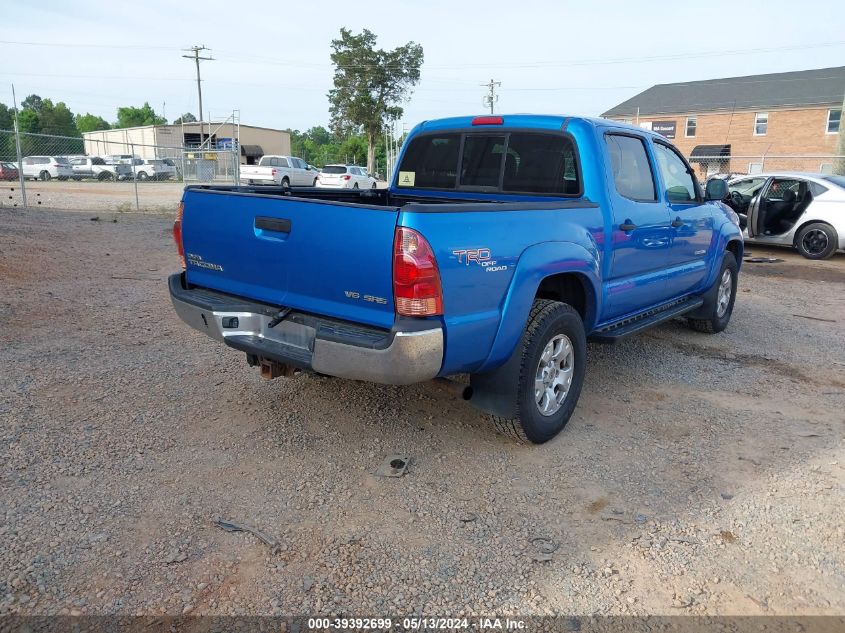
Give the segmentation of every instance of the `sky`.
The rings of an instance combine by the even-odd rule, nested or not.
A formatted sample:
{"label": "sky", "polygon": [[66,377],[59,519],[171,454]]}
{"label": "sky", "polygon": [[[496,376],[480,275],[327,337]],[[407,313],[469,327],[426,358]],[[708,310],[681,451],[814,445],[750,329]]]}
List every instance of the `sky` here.
{"label": "sky", "polygon": [[412,40],[422,45],[425,57],[421,79],[405,107],[399,129],[427,119],[484,112],[485,83],[492,79],[501,83],[496,113],[524,112],[595,116],[654,84],[845,65],[845,15],[840,0],[670,2],[641,0],[480,2],[394,0],[390,2],[333,1],[171,2],[147,0],[141,3],[76,0],[0,0],[0,101],[11,106],[13,82],[19,99],[32,93],[66,103],[75,113],[91,112],[114,122],[118,106],[148,103],[171,120],[185,112],[198,113],[194,63],[180,56],[192,45],[206,45],[214,60],[202,64],[204,115],[220,121],[237,109],[243,124],[302,130],[329,122],[327,93],[333,86],[329,44],[343,26],[357,32],[366,28],[378,35],[380,47],[390,49]]}

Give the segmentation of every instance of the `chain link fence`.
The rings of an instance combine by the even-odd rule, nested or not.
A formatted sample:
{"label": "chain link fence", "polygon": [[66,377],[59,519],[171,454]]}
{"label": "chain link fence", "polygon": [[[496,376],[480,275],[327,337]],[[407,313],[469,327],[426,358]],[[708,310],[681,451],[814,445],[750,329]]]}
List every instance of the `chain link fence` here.
{"label": "chain link fence", "polygon": [[[170,145],[153,145],[97,138],[95,134],[82,138],[0,130],[0,207],[39,207],[111,211],[172,211],[178,205],[184,185],[194,183],[238,184],[241,153],[236,141],[230,139],[212,148]],[[702,183],[712,176],[731,177],[776,171],[823,173],[845,173],[845,155],[789,155],[767,154],[742,156],[690,156],[689,160]],[[356,162],[359,157],[343,155],[331,156],[325,151],[315,162],[320,164]]]}
{"label": "chain link fence", "polygon": [[832,174],[845,174],[845,156],[831,155],[788,155],[770,154],[768,155],[729,156],[692,156],[688,158],[700,181],[704,181],[711,176],[730,177],[775,172],[798,172]]}
{"label": "chain link fence", "polygon": [[28,133],[0,130],[0,207],[37,207],[113,211],[170,211],[176,209],[185,185],[195,183],[222,184],[238,184],[241,153],[236,141],[230,140],[215,147],[165,146],[110,140]]}

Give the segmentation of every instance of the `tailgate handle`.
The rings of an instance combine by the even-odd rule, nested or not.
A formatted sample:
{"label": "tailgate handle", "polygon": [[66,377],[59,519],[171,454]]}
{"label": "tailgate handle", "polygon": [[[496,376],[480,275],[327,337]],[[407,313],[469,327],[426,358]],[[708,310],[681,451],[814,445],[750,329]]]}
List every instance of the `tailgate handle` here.
{"label": "tailgate handle", "polygon": [[290,233],[291,229],[291,220],[267,217],[255,217],[255,228],[260,229],[277,232]]}

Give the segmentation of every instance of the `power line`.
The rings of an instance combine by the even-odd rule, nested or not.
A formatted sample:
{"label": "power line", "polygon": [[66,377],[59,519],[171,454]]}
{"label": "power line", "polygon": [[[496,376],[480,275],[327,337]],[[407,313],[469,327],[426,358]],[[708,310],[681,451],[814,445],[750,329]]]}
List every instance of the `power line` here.
{"label": "power line", "polygon": [[496,82],[491,78],[490,82],[485,84],[479,84],[483,87],[487,87],[489,90],[489,94],[484,97],[484,104],[490,108],[490,114],[494,114],[494,107],[498,100],[498,96],[496,93],[496,88],[501,86],[501,82]]}
{"label": "power line", "polygon": [[[194,46],[189,49],[183,49],[183,50],[192,52],[192,55],[182,55],[183,58],[194,59],[196,66],[196,77],[198,93],[198,99],[200,130],[200,148],[203,143],[204,126],[203,121],[202,95],[200,68],[200,61],[211,61],[215,59],[211,57],[200,57],[199,52],[207,50],[211,50],[203,45],[201,46]],[[209,143],[210,141],[210,127],[209,129]]]}

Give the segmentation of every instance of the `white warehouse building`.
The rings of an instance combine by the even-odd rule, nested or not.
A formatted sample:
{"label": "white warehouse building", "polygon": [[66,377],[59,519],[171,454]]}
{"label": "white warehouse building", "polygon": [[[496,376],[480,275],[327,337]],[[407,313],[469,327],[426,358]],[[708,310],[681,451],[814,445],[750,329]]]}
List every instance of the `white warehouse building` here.
{"label": "white warehouse building", "polygon": [[263,154],[290,155],[290,134],[283,130],[232,123],[202,123],[195,122],[176,125],[154,125],[97,131],[83,133],[85,153],[90,156],[130,154],[146,159],[167,158],[179,158],[182,149],[197,147],[211,139],[207,146],[209,150],[230,149],[234,141],[239,141],[241,150],[240,164],[255,164]]}

